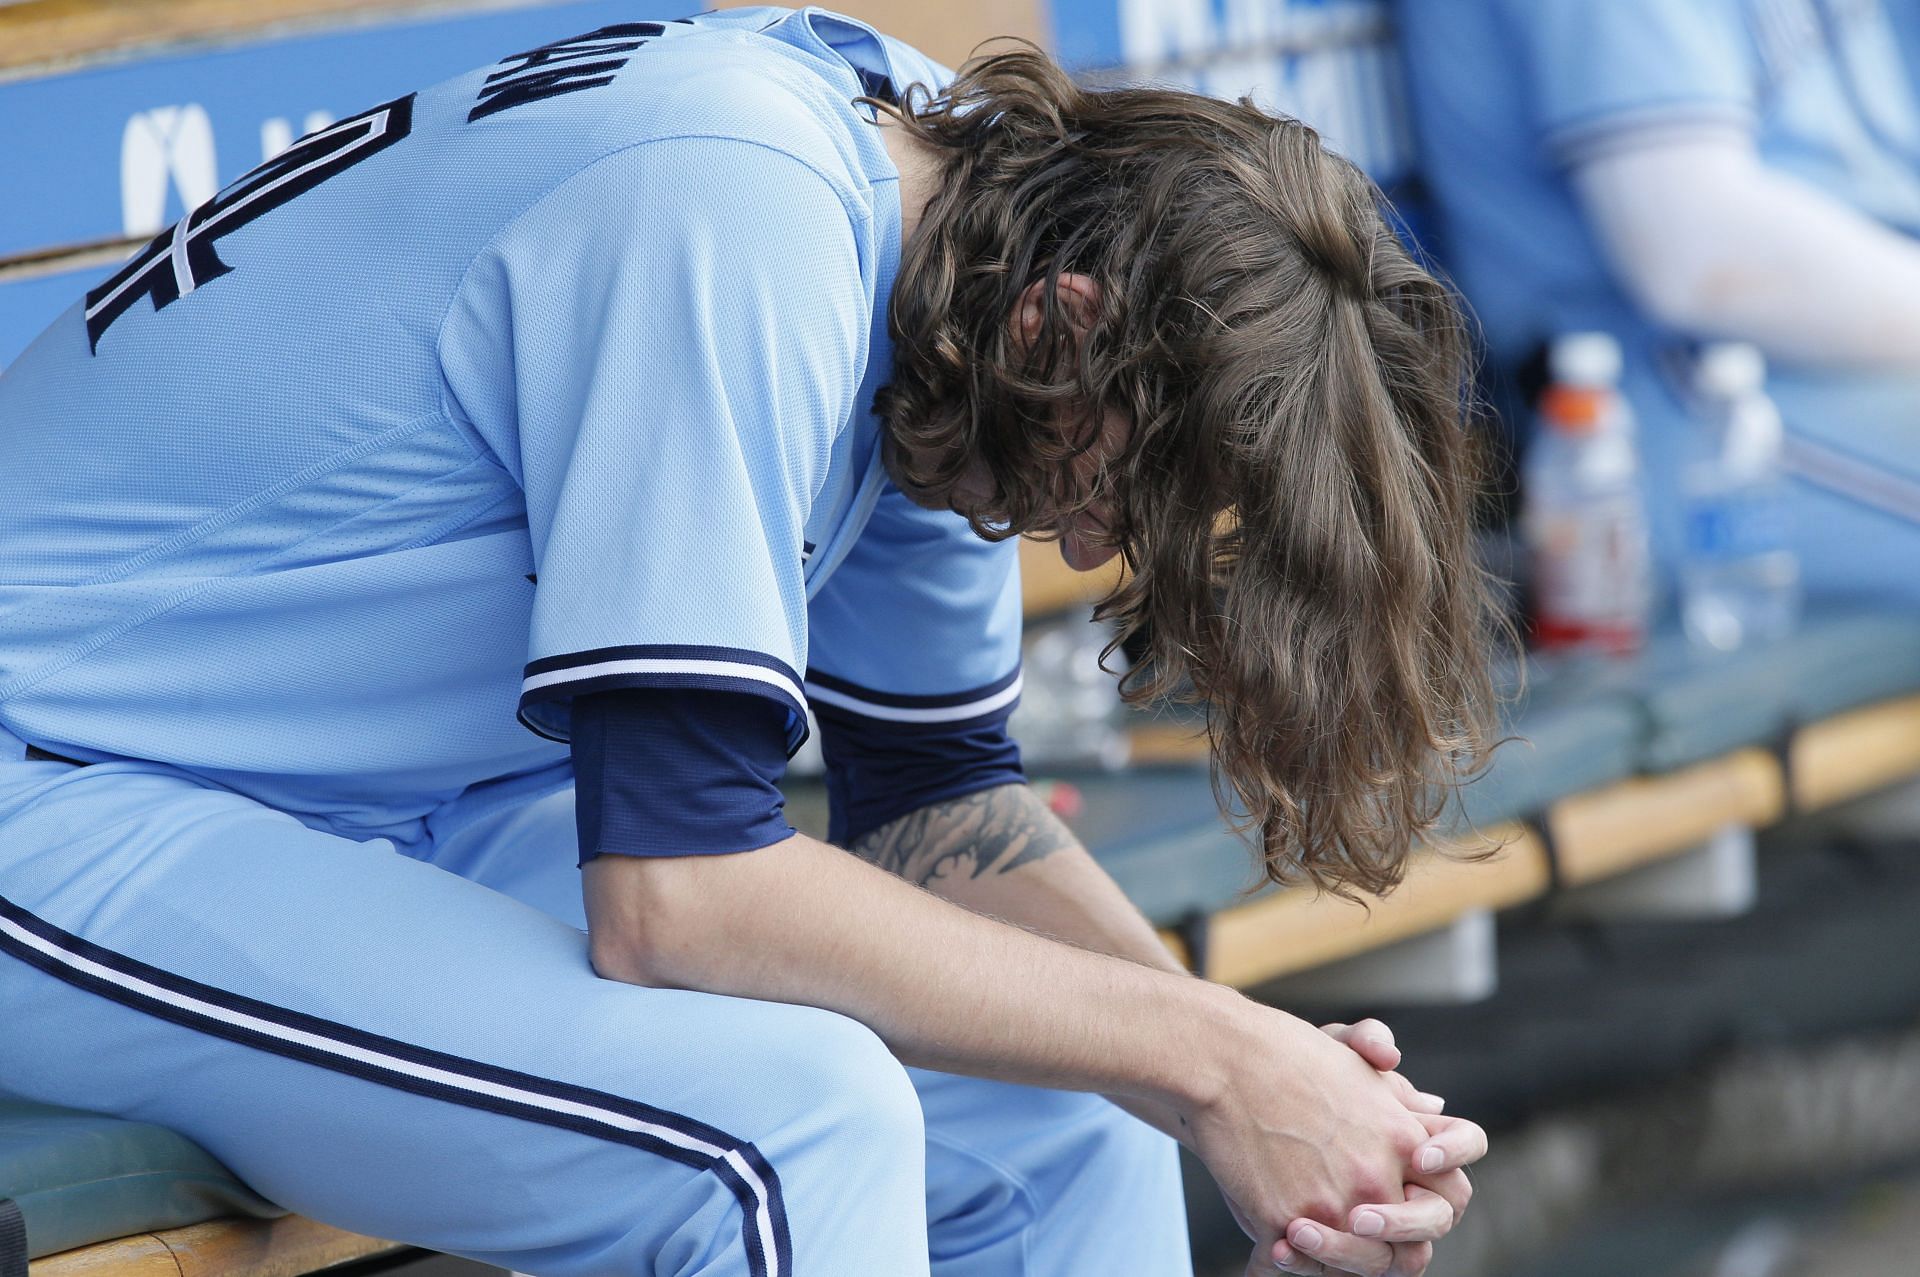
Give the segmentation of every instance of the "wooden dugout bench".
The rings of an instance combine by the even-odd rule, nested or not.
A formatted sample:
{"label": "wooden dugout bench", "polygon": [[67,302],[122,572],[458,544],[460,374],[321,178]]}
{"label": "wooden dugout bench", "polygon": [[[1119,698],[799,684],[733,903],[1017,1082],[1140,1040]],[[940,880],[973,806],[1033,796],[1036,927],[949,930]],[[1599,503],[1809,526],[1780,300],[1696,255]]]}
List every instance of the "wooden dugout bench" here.
{"label": "wooden dugout bench", "polygon": [[[1192,724],[1158,720],[1135,731],[1137,765],[1122,777],[1076,776],[1086,802],[1077,829],[1179,952],[1211,978],[1245,988],[1319,969],[1442,929],[1470,913],[1534,902],[1620,878],[1687,853],[1724,826],[1756,827],[1920,775],[1920,619],[1857,615],[1813,618],[1799,637],[1775,650],[1702,663],[1669,637],[1635,665],[1605,673],[1537,671],[1512,717],[1519,741],[1466,794],[1467,827],[1416,856],[1403,887],[1368,910],[1305,891],[1254,891],[1247,850],[1221,827]],[[384,42],[413,50],[403,83],[344,86],[352,100],[209,108],[228,179],[259,156],[231,163],[235,137],[260,131],[260,116],[324,105],[344,111],[523,44],[521,30],[582,30],[601,21],[591,0],[477,9],[441,0],[25,0],[0,6],[0,112],[11,102],[21,118],[91,120],[94,150],[75,159],[76,186],[95,188],[83,208],[65,187],[14,193],[51,231],[0,229],[0,339],[9,314],[37,329],[32,310],[79,294],[143,237],[120,222],[118,170],[126,112],[178,103],[177,97],[140,98],[151,65],[205,57],[207,44],[269,29],[280,38],[248,73],[265,84],[299,79],[301,41],[332,39],[328,77],[379,74],[347,48],[371,20],[405,17],[412,25]],[[403,1254],[404,1248],[279,1213],[177,1133],[117,1119],[0,1100],[0,1198],[17,1202],[31,1277],[284,1277]],[[1099,592],[1100,583],[1066,573],[1052,547],[1026,547],[1028,612],[1055,613]],[[1040,31],[1035,7],[999,1],[973,13],[976,31],[900,33],[952,59],[989,31]],[[1491,842],[1501,850],[1478,863],[1452,854]],[[14,182],[34,170],[31,152],[6,166]],[[49,70],[68,72],[73,93],[62,99]],[[40,144],[39,130],[18,130],[14,146]],[[4,1268],[9,1222],[0,1212],[0,1268]]]}

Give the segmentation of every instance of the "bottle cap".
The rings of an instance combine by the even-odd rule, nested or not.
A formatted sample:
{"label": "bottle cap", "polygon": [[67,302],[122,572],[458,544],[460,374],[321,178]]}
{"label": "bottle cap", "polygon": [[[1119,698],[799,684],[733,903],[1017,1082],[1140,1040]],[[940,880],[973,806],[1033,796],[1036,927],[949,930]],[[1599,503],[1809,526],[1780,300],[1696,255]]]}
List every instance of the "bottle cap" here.
{"label": "bottle cap", "polygon": [[1550,428],[1566,435],[1583,436],[1599,432],[1606,425],[1609,392],[1602,389],[1557,383],[1546,387],[1539,404],[1541,420]]}
{"label": "bottle cap", "polygon": [[1742,342],[1717,342],[1703,346],[1698,355],[1694,375],[1695,387],[1701,394],[1726,398],[1752,393],[1763,388],[1766,372],[1765,359],[1757,347]]}
{"label": "bottle cap", "polygon": [[1581,332],[1562,335],[1553,342],[1550,359],[1551,379],[1558,384],[1596,388],[1617,386],[1622,372],[1622,355],[1619,343],[1612,335],[1604,332]]}

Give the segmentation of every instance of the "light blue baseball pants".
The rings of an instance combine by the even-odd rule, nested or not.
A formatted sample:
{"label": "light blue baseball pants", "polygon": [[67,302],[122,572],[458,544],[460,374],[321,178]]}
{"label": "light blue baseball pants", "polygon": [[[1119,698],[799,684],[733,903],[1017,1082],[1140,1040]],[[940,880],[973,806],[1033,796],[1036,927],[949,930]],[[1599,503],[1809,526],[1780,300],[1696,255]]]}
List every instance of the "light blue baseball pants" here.
{"label": "light blue baseball pants", "polygon": [[573,844],[572,792],[557,773],[473,792],[441,809],[413,841],[351,841],[159,765],[118,763],[85,768],[21,759],[19,745],[0,735],[0,1089],[28,1098],[150,1121],[188,1134],[268,1199],[321,1221],[546,1277],[915,1277],[1063,1277],[1094,1272],[1157,1277],[1191,1273],[1174,1146],[1099,1098],[905,1070],[867,1028],[826,1010],[602,981],[588,965]]}

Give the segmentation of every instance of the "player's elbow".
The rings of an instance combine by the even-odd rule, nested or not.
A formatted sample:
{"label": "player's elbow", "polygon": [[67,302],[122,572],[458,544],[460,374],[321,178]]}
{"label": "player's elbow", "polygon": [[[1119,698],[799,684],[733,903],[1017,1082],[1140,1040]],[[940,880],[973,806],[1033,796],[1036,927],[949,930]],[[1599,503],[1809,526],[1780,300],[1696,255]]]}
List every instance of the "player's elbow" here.
{"label": "player's elbow", "polygon": [[1730,134],[1716,139],[1619,149],[1586,162],[1569,175],[1577,202],[1622,291],[1644,315],[1670,331],[1711,334],[1738,329],[1756,301],[1778,287],[1780,238],[1772,216],[1782,193],[1746,138]]}
{"label": "player's elbow", "polygon": [[675,940],[678,930],[670,919],[662,918],[647,927],[636,929],[599,927],[590,931],[589,949],[592,968],[601,978],[655,988],[686,988],[694,985],[685,974],[687,963],[682,941]]}
{"label": "player's elbow", "polygon": [[1764,270],[1749,262],[1708,257],[1679,268],[1625,273],[1622,282],[1629,296],[1646,316],[1667,330],[1683,334],[1707,336],[1741,330],[1753,296],[1765,287]]}
{"label": "player's elbow", "polygon": [[710,856],[669,857],[602,855],[584,866],[589,922],[589,953],[595,972],[604,978],[654,987],[700,988],[709,982],[718,932],[711,917],[714,899]]}

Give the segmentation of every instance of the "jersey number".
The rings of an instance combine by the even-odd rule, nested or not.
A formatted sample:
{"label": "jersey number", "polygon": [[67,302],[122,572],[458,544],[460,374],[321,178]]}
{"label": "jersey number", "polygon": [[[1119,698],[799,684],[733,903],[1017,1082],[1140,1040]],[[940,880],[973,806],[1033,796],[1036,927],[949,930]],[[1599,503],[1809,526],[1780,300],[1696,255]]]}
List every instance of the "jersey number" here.
{"label": "jersey number", "polygon": [[97,352],[99,340],[117,319],[143,297],[150,299],[156,312],[233,269],[217,256],[217,241],[328,179],[406,138],[412,129],[413,94],[335,123],[303,139],[277,157],[256,168],[156,237],[117,273],[87,294],[85,315],[90,348]]}
{"label": "jersey number", "polygon": [[629,62],[629,55],[665,33],[665,26],[654,21],[606,26],[590,33],[561,40],[503,59],[487,78],[467,118],[470,124],[514,107],[612,83],[617,72]]}

